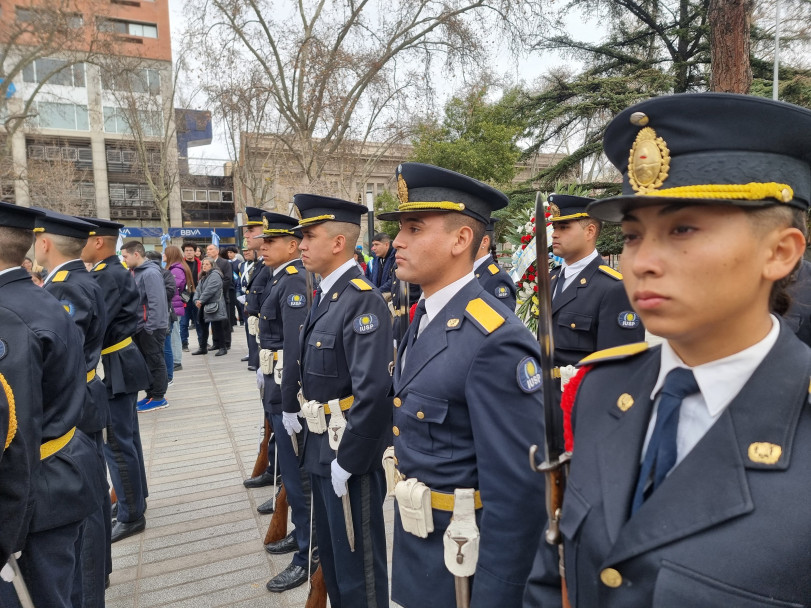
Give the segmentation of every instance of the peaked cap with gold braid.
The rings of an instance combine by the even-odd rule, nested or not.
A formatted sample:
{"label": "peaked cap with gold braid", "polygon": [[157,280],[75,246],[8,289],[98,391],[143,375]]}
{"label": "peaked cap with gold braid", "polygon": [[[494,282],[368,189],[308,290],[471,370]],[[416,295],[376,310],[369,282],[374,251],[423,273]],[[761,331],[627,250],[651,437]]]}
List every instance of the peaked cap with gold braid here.
{"label": "peaked cap with gold braid", "polygon": [[253,237],[255,239],[268,239],[280,236],[293,236],[298,238],[302,238],[301,230],[297,228],[300,221],[297,218],[273,212],[265,212],[262,214],[261,225],[264,227],[262,233]]}
{"label": "peaked cap with gold braid", "polygon": [[605,154],[623,175],[623,193],[619,196],[597,200],[588,206],[589,215],[598,219],[617,222],[630,210],[637,207],[679,203],[711,205],[725,204],[751,208],[786,204],[802,210],[808,210],[811,193],[811,111],[802,107],[758,97],[723,93],[702,93],[663,96],[648,100],[624,110],[608,125],[604,139]]}
{"label": "peaked cap with gold braid", "polygon": [[296,228],[300,229],[328,221],[333,221],[349,223],[360,225],[362,215],[369,213],[366,206],[336,198],[311,194],[295,194],[293,202],[301,217]]}
{"label": "peaked cap with gold braid", "polygon": [[548,196],[549,209],[551,213],[550,222],[560,222],[590,217],[585,208],[595,199],[591,198],[553,193]]}
{"label": "peaked cap with gold braid", "polygon": [[397,211],[378,214],[380,220],[398,220],[404,213],[425,212],[458,212],[488,224],[492,211],[506,207],[509,201],[506,195],[485,183],[447,169],[420,163],[403,163],[397,167],[397,176],[399,205]]}

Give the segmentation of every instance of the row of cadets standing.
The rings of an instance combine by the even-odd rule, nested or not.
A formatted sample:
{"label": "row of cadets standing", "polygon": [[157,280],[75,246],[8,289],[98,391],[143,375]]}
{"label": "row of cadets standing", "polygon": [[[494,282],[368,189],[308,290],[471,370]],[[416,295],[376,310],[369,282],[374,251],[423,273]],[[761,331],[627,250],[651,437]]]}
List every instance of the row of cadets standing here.
{"label": "row of cadets standing", "polygon": [[102,300],[107,314],[107,322],[101,354],[109,411],[105,451],[110,477],[117,500],[113,508],[114,523],[111,540],[115,542],[144,529],[146,525],[145,513],[148,490],[145,466],[136,408],[138,392],[149,387],[151,375],[142,355],[132,338],[136,331],[139,312],[140,297],[132,274],[121,261],[116,252],[116,244],[122,224],[98,218],[83,218],[95,225],[82,252],[82,261],[93,265],[90,275],[97,281],[103,294]]}
{"label": "row of cadets standing", "polygon": [[282,592],[305,583],[314,567],[310,562],[310,501],[311,491],[310,478],[299,462],[299,454],[303,446],[302,427],[298,420],[300,379],[299,364],[299,332],[307,317],[309,297],[305,269],[299,257],[298,247],[302,237],[296,218],[276,213],[264,212],[262,233],[252,238],[259,243],[264,263],[271,272],[265,286],[259,314],[259,363],[264,385],[263,402],[265,414],[277,436],[275,454],[291,513],[294,530],[281,540],[267,544],[265,548],[271,554],[293,553],[291,564],[266,584],[267,589],[274,592]]}
{"label": "row of cadets standing", "polygon": [[[44,217],[42,212],[0,202],[0,307],[4,321],[0,328],[0,372],[10,387],[5,396],[14,395],[16,424],[16,440],[26,443],[31,474],[28,496],[16,506],[24,512],[21,525],[18,516],[11,516],[12,530],[20,530],[10,546],[20,552],[19,567],[35,605],[67,608],[82,603],[83,570],[81,547],[86,519],[100,509],[99,497],[106,486],[96,443],[80,429],[88,393],[87,386],[88,372],[82,348],[84,337],[64,306],[48,292],[34,285],[21,264],[34,239],[33,232],[37,218]],[[11,607],[19,605],[12,583],[0,582],[0,604]],[[0,480],[0,496],[8,496],[8,481],[5,477]],[[104,551],[97,558],[104,560]]]}

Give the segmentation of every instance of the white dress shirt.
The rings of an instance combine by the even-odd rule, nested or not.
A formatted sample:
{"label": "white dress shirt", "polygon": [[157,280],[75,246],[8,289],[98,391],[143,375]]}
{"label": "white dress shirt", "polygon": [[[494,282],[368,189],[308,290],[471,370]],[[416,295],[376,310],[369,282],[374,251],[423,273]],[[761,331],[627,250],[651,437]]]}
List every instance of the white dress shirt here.
{"label": "white dress shirt", "polygon": [[654,407],[639,462],[643,460],[652,434],[658,412],[659,396],[667,375],[672,369],[680,367],[692,370],[701,392],[684,398],[679,411],[679,421],[677,433],[677,457],[674,469],[706,433],[740,391],[777,341],[779,333],[779,321],[772,315],[772,327],[765,338],[752,346],[730,356],[690,368],[684,363],[667,342],[662,343],[659,375],[651,394],[651,399],[655,399]]}
{"label": "white dress shirt", "polygon": [[[272,277],[273,276],[277,276],[284,268],[296,260],[291,260],[289,261],[284,263],[273,269]],[[324,290],[322,288],[322,294]]]}
{"label": "white dress shirt", "polygon": [[10,268],[0,271],[0,276],[3,274],[22,268],[22,267],[18,265],[19,266],[14,266]]}
{"label": "white dress shirt", "polygon": [[489,252],[487,254],[474,261],[473,269],[474,273],[477,271],[490,256]]}
{"label": "white dress shirt", "polygon": [[561,271],[565,273],[565,281],[560,291],[564,290],[571,285],[574,280],[583,269],[594,259],[599,255],[595,248],[590,254],[568,266],[565,262],[561,265]]}
{"label": "white dress shirt", "polygon": [[352,257],[337,268],[327,276],[323,277],[319,286],[322,292],[322,297],[325,296],[341,277],[346,272],[355,265],[355,259]]}

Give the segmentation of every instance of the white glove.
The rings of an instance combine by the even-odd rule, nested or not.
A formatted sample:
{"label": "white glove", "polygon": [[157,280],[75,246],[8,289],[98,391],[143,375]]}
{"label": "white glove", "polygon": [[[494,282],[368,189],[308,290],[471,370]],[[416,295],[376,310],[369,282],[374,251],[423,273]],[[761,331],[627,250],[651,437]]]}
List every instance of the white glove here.
{"label": "white glove", "polygon": [[261,369],[257,369],[256,375],[257,381],[256,379],[258,391],[259,390],[263,390],[265,381],[264,376],[264,375]]}
{"label": "white glove", "polygon": [[562,390],[564,390],[566,385],[577,372],[579,370],[575,366],[569,365],[568,366],[560,367],[561,385]]}
{"label": "white glove", "polygon": [[334,491],[339,498],[347,494],[347,482],[351,476],[351,474],[343,469],[338,463],[336,458],[331,463],[331,479]]}
{"label": "white glove", "polygon": [[[10,583],[14,580],[15,576],[10,564],[6,563],[0,570],[0,577],[4,582]],[[21,556],[21,552],[17,552],[13,555],[17,560]]]}
{"label": "white glove", "polygon": [[283,412],[283,420],[282,418],[283,425],[288,434],[288,435],[292,436],[302,430],[302,426],[298,419],[298,413]]}
{"label": "white glove", "polygon": [[241,294],[239,295],[237,295],[237,300],[240,304],[244,305],[246,301],[246,296]]}

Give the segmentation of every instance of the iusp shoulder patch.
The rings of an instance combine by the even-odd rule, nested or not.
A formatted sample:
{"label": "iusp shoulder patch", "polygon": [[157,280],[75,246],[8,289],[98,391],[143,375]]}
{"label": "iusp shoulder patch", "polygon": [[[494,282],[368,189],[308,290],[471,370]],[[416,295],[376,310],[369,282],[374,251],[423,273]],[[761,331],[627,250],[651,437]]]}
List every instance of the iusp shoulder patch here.
{"label": "iusp shoulder patch", "polygon": [[365,280],[361,278],[356,278],[349,281],[353,286],[360,291],[371,291],[373,288],[373,286]]}
{"label": "iusp shoulder patch", "polygon": [[516,371],[518,387],[525,393],[532,393],[540,389],[542,385],[540,367],[537,361],[534,357],[529,356],[521,360],[518,365]]}
{"label": "iusp shoulder patch", "polygon": [[641,353],[650,348],[646,342],[638,342],[636,343],[628,344],[598,351],[582,359],[577,365],[579,367],[586,365],[590,365],[627,358]]}
{"label": "iusp shoulder patch", "polygon": [[499,267],[495,264],[490,264],[488,267],[488,271],[492,274],[490,275],[495,275],[499,273]]}
{"label": "iusp shoulder patch", "polygon": [[500,285],[494,289],[494,295],[500,299],[505,299],[509,297],[510,293],[509,289],[505,285]]}
{"label": "iusp shoulder patch", "polygon": [[618,280],[622,280],[623,276],[621,273],[607,265],[600,265],[598,269],[605,274],[613,278]]}
{"label": "iusp shoulder patch", "polygon": [[359,334],[366,334],[374,332],[379,326],[379,321],[377,315],[370,313],[365,313],[355,318],[353,322],[353,330]]}
{"label": "iusp shoulder patch", "polygon": [[74,304],[70,301],[66,299],[58,300],[65,310],[71,317],[75,316],[76,309]]}
{"label": "iusp shoulder patch", "polygon": [[287,303],[289,307],[294,308],[304,307],[306,304],[306,297],[302,294],[294,294],[289,295],[287,299]]}
{"label": "iusp shoulder patch", "polygon": [[298,270],[295,266],[291,265],[288,265],[285,269],[286,273],[291,275],[294,274],[298,274]]}
{"label": "iusp shoulder patch", "polygon": [[628,310],[623,312],[619,313],[617,320],[618,324],[621,328],[628,329],[634,329],[639,327],[641,321],[638,315],[633,311]]}
{"label": "iusp shoulder patch", "polygon": [[465,310],[466,314],[483,333],[490,334],[501,326],[505,321],[505,317],[494,309],[481,298],[476,298],[468,303]]}
{"label": "iusp shoulder patch", "polygon": [[0,338],[0,360],[1,360],[7,356],[8,352],[8,347],[7,343],[4,339]]}

